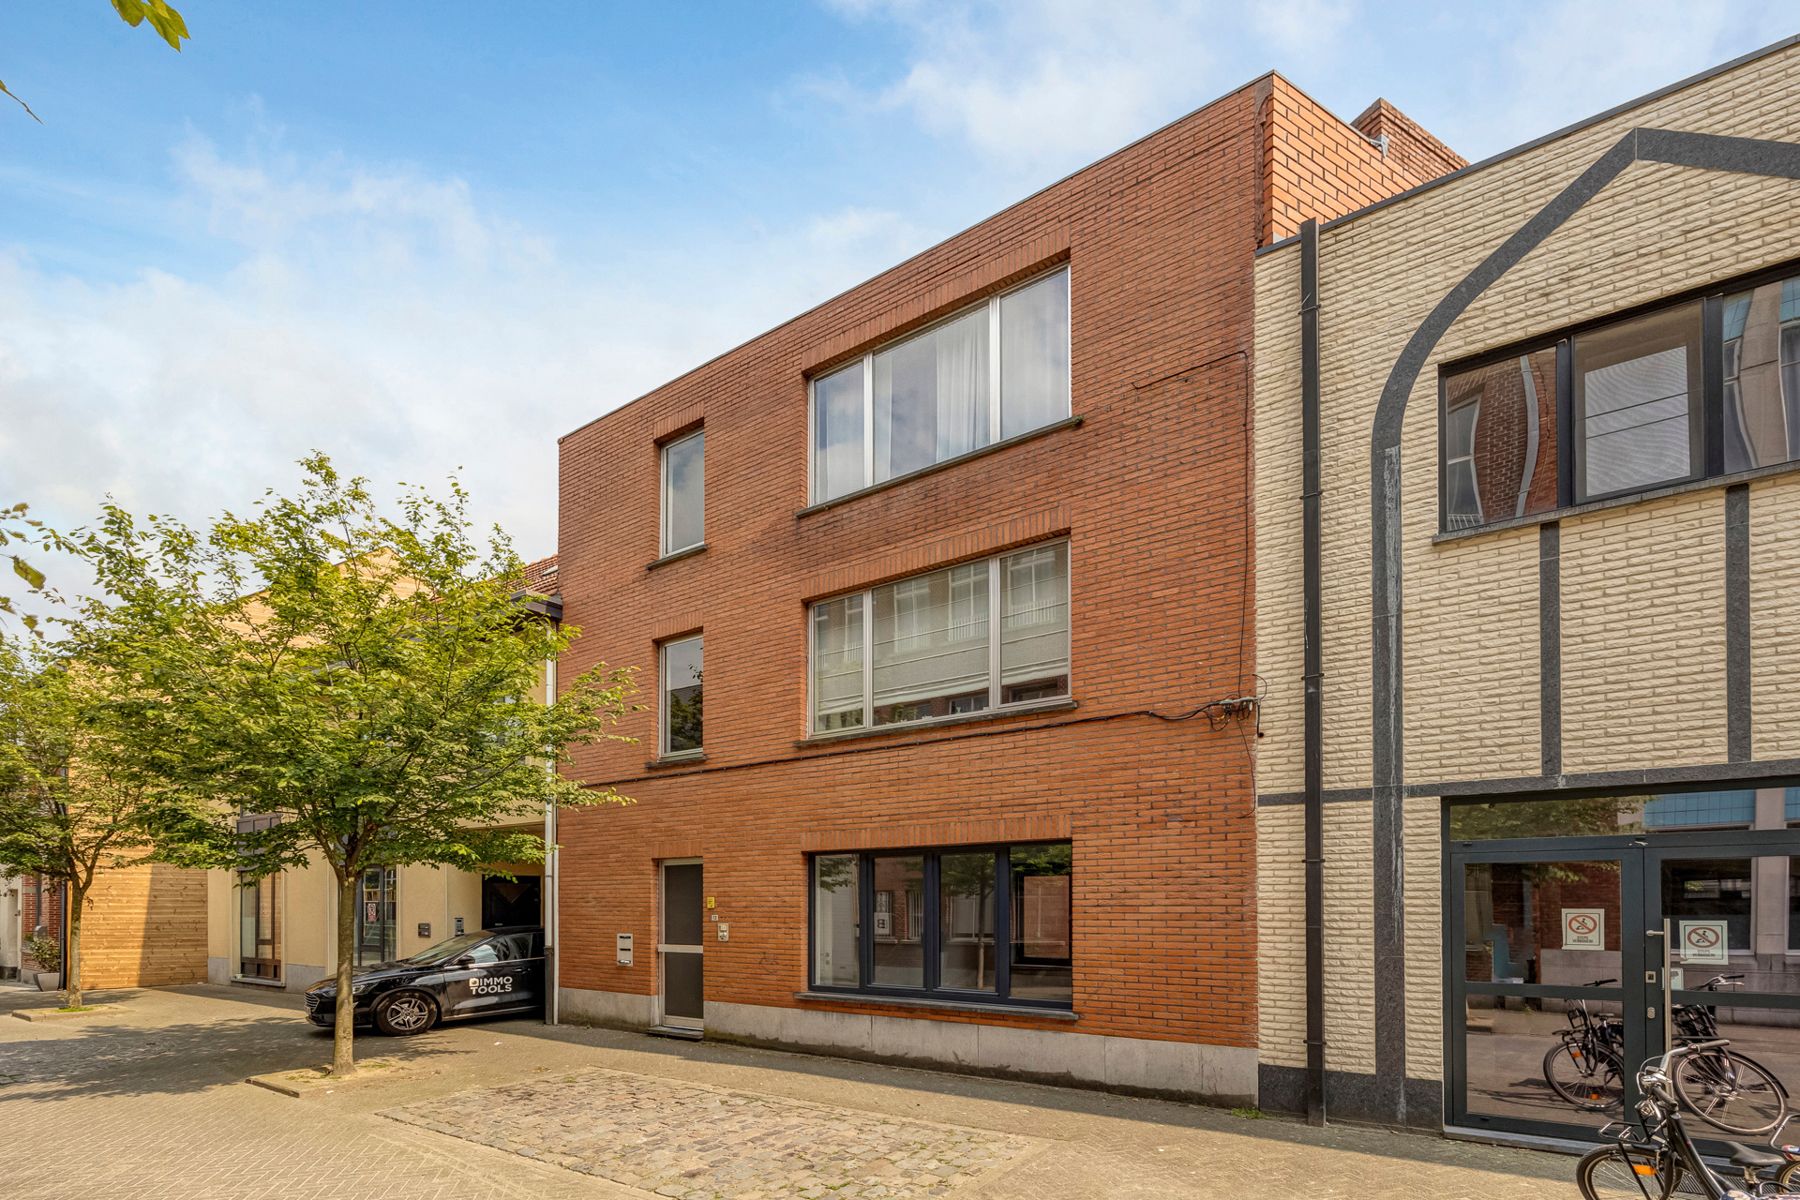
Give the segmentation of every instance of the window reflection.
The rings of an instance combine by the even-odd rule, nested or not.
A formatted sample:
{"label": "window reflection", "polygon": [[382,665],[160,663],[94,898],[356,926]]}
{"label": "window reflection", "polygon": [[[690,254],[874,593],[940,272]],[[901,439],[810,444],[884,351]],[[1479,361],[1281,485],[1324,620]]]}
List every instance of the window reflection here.
{"label": "window reflection", "polygon": [[1723,303],[1723,344],[1725,469],[1730,472],[1800,459],[1800,276],[1729,296]]}
{"label": "window reflection", "polygon": [[1578,422],[1579,496],[1583,499],[1684,479],[1693,473],[1700,360],[1700,305],[1688,304],[1583,334],[1574,343],[1574,402]]}
{"label": "window reflection", "polygon": [[1557,506],[1556,351],[1548,348],[1466,371],[1445,378],[1446,409],[1444,475],[1446,528],[1457,529],[1553,509]]}

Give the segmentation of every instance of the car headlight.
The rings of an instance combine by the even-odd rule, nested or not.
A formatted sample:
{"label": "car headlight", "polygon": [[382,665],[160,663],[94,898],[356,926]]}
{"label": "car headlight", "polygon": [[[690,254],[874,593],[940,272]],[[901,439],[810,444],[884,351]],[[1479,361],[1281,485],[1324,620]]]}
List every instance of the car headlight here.
{"label": "car headlight", "polygon": [[369,980],[364,981],[353,981],[350,993],[354,996],[360,996],[367,993],[374,985],[375,981]]}

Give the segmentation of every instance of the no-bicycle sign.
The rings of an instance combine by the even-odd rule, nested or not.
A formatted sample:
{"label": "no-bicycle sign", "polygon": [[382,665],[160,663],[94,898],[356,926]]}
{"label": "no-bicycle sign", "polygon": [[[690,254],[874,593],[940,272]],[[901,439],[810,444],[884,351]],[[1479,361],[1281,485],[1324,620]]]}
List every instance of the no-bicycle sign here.
{"label": "no-bicycle sign", "polygon": [[1593,908],[1562,909],[1563,950],[1603,950],[1605,946],[1605,914],[1603,909]]}
{"label": "no-bicycle sign", "polygon": [[1680,931],[1679,950],[1683,962],[1719,965],[1729,965],[1728,923],[1724,920],[1683,920],[1678,923]]}

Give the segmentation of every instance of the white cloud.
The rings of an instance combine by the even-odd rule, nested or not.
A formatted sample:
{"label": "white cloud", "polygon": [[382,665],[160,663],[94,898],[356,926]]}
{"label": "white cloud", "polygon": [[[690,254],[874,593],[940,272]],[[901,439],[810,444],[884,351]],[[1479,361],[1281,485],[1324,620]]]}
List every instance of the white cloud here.
{"label": "white cloud", "polygon": [[1024,0],[996,5],[976,2],[923,4],[913,0],[834,0],[836,9],[854,19],[886,21],[902,29],[912,48],[902,76],[860,96],[838,81],[822,89],[877,107],[910,110],[930,132],[965,138],[977,151],[1010,168],[1063,168],[1134,139],[1153,127],[1211,98],[1202,83],[1219,64],[1214,52],[1234,11],[1211,0],[1116,0],[1103,6],[1080,0]]}
{"label": "white cloud", "polygon": [[1528,13],[1506,13],[1488,29],[1457,31],[1472,35],[1456,69],[1439,86],[1457,101],[1443,104],[1437,132],[1473,158],[1495,153],[1588,117],[1793,33],[1794,8],[1789,0],[1549,0]]}
{"label": "white cloud", "polygon": [[117,282],[97,282],[43,265],[21,248],[0,249],[0,458],[0,493],[62,524],[91,518],[106,491],[134,510],[166,511],[196,521],[295,479],[294,460],[316,447],[379,484],[438,481],[460,467],[483,520],[503,523],[527,557],[555,549],[556,437],[921,246],[924,235],[893,213],[863,208],[796,218],[792,229],[701,232],[680,247],[649,247],[630,260],[586,261],[556,240],[495,213],[461,181],[411,169],[279,155],[264,137],[236,155],[197,138],[175,149],[177,189],[162,200],[199,263],[225,263],[222,269],[124,271]]}

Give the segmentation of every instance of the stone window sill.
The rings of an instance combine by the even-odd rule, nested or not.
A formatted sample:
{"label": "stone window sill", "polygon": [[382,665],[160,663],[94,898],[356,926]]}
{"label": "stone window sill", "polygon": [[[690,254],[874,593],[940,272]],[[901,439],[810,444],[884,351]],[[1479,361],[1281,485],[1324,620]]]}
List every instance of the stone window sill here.
{"label": "stone window sill", "polygon": [[1080,1019],[1080,1015],[1069,1009],[1047,1008],[1024,1005],[930,998],[919,998],[860,993],[803,990],[794,994],[797,1000],[808,1002],[825,1002],[906,1009],[988,1014],[1030,1018],[1073,1023]]}
{"label": "stone window sill", "polygon": [[795,745],[801,748],[810,748],[861,739],[887,737],[926,732],[980,722],[1074,710],[1079,706],[1073,697],[1060,697],[1048,700],[1029,702],[975,712],[868,728],[860,727],[811,735],[796,740]]}
{"label": "stone window sill", "polygon": [[689,753],[665,756],[648,761],[645,765],[647,769],[660,770],[702,764],[706,762],[706,755],[702,750]]}
{"label": "stone window sill", "polygon": [[796,519],[802,519],[872,494],[900,486],[923,477],[1055,432],[1080,426],[1085,418],[1079,416],[1071,416],[1049,424],[1039,427],[854,491],[812,504],[796,512]]}
{"label": "stone window sill", "polygon": [[708,543],[702,542],[695,545],[670,553],[648,563],[645,571],[653,571],[678,561],[692,557],[702,553],[708,549]]}
{"label": "stone window sill", "polygon": [[285,983],[281,981],[233,975],[231,981],[233,985],[273,989],[285,989]]}

